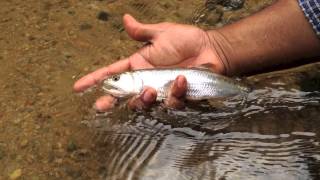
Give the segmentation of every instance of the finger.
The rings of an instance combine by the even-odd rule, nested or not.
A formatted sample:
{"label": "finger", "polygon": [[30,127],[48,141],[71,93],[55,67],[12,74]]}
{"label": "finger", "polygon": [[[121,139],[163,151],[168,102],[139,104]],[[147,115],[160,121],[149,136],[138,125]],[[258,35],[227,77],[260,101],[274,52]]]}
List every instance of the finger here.
{"label": "finger", "polygon": [[146,87],[143,91],[141,95],[137,96],[133,97],[135,98],[130,99],[128,103],[128,107],[133,110],[138,109],[146,109],[150,107],[151,107],[152,104],[155,103],[157,97],[157,93],[155,89]]}
{"label": "finger", "polygon": [[169,93],[168,97],[164,102],[167,107],[171,108],[180,109],[184,107],[184,98],[186,94],[187,88],[187,81],[185,77],[180,75],[176,79],[173,83],[169,91]]}
{"label": "finger", "polygon": [[101,112],[104,112],[112,108],[113,108],[117,101],[116,99],[111,96],[104,96],[100,97],[96,102],[95,105],[95,109]]}
{"label": "finger", "polygon": [[139,22],[129,14],[125,14],[123,18],[124,26],[126,30],[126,31],[130,37],[138,41],[151,41],[157,34],[160,30],[157,25],[153,24],[144,24]]}
{"label": "finger", "polygon": [[99,83],[100,82],[105,78],[110,75],[119,73],[124,72],[130,70],[130,63],[129,58],[128,58],[116,62],[106,67],[102,68],[83,77],[75,83],[73,89],[75,90],[73,91],[79,92],[83,91],[92,86]]}
{"label": "finger", "polygon": [[171,88],[171,92],[170,95],[175,97],[177,98],[181,98],[185,96],[187,89],[187,81],[185,77],[181,75],[179,75],[175,80]]}

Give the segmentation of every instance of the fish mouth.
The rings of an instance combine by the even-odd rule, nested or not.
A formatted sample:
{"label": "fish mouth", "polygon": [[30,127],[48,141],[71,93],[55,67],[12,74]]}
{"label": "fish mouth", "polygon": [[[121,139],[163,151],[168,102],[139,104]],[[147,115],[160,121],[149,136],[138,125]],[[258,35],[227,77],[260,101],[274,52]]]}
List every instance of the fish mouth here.
{"label": "fish mouth", "polygon": [[113,85],[108,83],[104,83],[103,87],[102,88],[105,92],[116,97],[124,97],[128,95],[128,93],[127,93],[122,89]]}

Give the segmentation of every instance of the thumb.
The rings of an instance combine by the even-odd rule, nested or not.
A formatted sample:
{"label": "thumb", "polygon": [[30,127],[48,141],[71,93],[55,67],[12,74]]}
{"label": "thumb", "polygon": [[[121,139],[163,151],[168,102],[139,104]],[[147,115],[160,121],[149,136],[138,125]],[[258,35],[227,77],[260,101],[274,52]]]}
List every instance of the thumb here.
{"label": "thumb", "polygon": [[156,35],[159,31],[159,29],[155,26],[157,25],[147,24],[143,24],[139,22],[129,14],[125,14],[123,18],[124,26],[126,31],[130,37],[138,41],[151,41]]}

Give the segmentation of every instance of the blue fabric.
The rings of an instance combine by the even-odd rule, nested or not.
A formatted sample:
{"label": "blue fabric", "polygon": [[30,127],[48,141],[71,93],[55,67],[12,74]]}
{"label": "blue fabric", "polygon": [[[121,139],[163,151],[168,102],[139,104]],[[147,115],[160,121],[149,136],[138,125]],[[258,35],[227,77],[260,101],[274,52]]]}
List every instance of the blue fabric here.
{"label": "blue fabric", "polygon": [[320,0],[299,0],[299,4],[302,9],[304,12],[309,21],[313,27],[318,36],[320,37]]}

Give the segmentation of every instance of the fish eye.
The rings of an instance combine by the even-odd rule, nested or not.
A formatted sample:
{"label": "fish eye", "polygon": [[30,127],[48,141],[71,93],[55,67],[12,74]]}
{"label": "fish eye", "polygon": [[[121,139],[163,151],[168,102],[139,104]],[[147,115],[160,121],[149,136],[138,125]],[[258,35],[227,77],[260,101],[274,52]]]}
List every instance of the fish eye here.
{"label": "fish eye", "polygon": [[119,81],[120,80],[120,76],[118,75],[116,75],[112,77],[112,80],[115,81]]}

